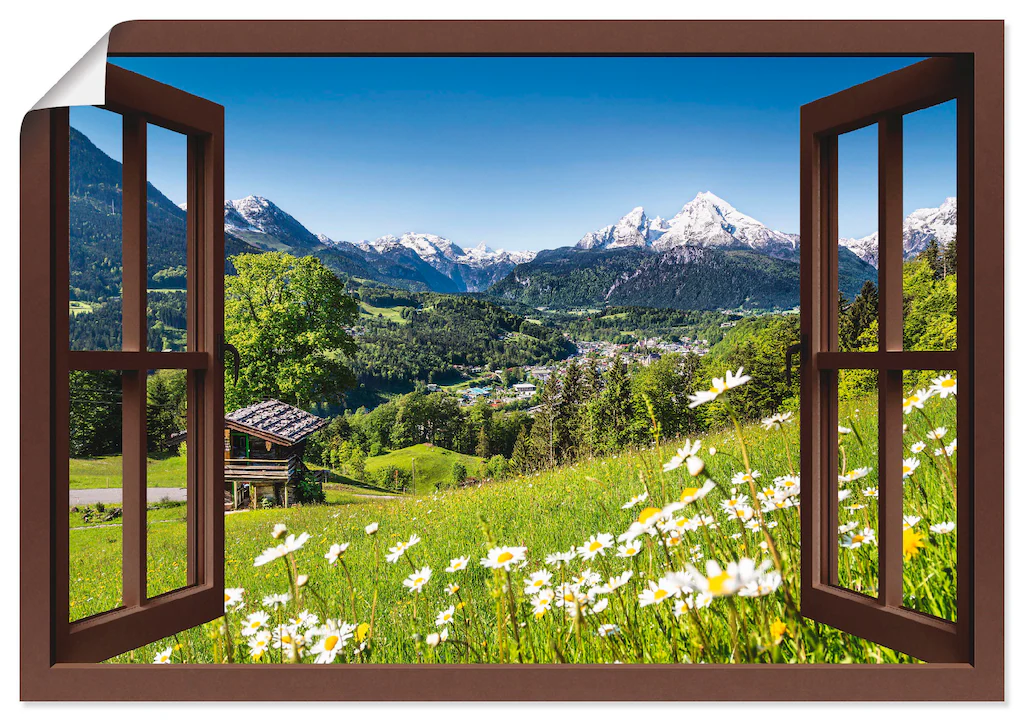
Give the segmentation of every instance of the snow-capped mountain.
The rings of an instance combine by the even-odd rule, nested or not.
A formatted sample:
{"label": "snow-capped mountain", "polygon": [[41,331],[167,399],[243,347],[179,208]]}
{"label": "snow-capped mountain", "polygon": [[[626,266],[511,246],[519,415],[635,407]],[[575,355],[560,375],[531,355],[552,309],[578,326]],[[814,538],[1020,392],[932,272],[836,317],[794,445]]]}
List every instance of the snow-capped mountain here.
{"label": "snow-capped mountain", "polygon": [[[937,208],[922,208],[914,211],[905,218],[903,225],[903,254],[905,260],[911,258],[923,252],[933,238],[941,248],[956,238],[957,206],[956,197],[949,197]],[[878,243],[879,235],[877,231],[862,238],[840,238],[839,243],[852,251],[859,257],[877,268],[878,264]]]}
{"label": "snow-capped mountain", "polygon": [[624,216],[616,223],[586,234],[575,246],[582,249],[611,249],[627,247],[649,247],[653,241],[661,236],[667,229],[665,222],[659,216],[652,220],[648,219],[642,206],[638,206]]}
{"label": "snow-capped mountain", "polygon": [[449,239],[431,234],[407,232],[400,236],[386,235],[371,241],[363,241],[353,245],[365,251],[385,255],[404,249],[412,252],[420,259],[455,282],[461,291],[476,292],[484,290],[518,264],[528,262],[536,256],[532,251],[509,252],[502,249],[490,250],[484,242],[466,251]]}
{"label": "snow-capped mountain", "polygon": [[225,201],[224,217],[227,235],[244,241],[261,250],[286,251],[302,255],[317,254],[338,272],[389,282],[447,292],[481,292],[501,278],[517,265],[532,260],[536,254],[530,251],[514,252],[489,249],[483,242],[467,251],[450,240],[437,235],[411,232],[398,236],[386,235],[373,240],[354,243],[334,240],[322,233],[314,234],[292,216],[266,198],[251,195],[241,199]]}
{"label": "snow-capped mountain", "polygon": [[299,221],[267,199],[259,196],[251,195],[241,199],[225,201],[225,229],[257,247],[267,250],[280,250],[288,248],[302,248],[312,250],[321,245],[320,239],[303,226]]}
{"label": "snow-capped mountain", "polygon": [[714,247],[724,249],[751,249],[777,258],[792,259],[798,254],[799,236],[770,229],[762,223],[740,212],[728,203],[710,192],[701,192],[672,218],[666,221],[659,217],[649,220],[642,207],[635,208],[613,225],[586,234],[575,246],[581,249],[610,249],[626,247],[648,248],[660,252],[681,246]]}
{"label": "snow-capped mountain", "polygon": [[847,248],[860,258],[874,267],[878,268],[879,261],[878,256],[878,243],[879,235],[877,231],[860,239],[850,238],[840,238],[838,242],[842,246]]}

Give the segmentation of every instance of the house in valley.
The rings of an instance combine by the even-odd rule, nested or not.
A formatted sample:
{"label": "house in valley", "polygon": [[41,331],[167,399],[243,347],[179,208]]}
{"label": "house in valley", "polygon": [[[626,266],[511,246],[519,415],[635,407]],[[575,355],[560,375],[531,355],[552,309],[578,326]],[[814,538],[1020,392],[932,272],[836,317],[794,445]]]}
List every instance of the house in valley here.
{"label": "house in valley", "polygon": [[308,472],[302,460],[308,437],[328,424],[327,420],[277,400],[268,399],[225,415],[225,502],[233,509],[246,506],[254,508],[265,498],[271,499],[275,505],[288,506],[294,503],[296,486],[301,475]]}

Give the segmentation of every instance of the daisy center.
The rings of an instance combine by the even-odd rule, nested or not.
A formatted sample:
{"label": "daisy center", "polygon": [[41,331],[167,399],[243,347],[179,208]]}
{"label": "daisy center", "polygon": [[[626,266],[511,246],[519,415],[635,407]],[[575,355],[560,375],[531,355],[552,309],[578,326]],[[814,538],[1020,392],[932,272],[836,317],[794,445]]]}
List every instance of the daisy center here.
{"label": "daisy center", "polygon": [[324,643],[324,647],[326,651],[332,651],[336,646],[339,640],[339,636],[332,635],[327,638]]}
{"label": "daisy center", "polygon": [[723,595],[727,582],[731,580],[731,576],[727,573],[723,572],[715,576],[708,578],[708,591],[714,595]]}
{"label": "daisy center", "polygon": [[506,563],[513,559],[513,554],[507,551],[505,551],[498,556],[497,561],[499,564]]}

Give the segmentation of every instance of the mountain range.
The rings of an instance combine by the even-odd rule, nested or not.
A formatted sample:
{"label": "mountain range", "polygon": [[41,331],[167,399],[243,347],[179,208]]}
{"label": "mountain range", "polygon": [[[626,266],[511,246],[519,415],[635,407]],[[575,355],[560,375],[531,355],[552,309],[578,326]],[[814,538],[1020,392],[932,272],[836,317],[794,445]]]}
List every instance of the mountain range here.
{"label": "mountain range", "polygon": [[[338,241],[313,232],[268,199],[253,195],[224,203],[226,255],[280,250],[299,255],[315,255],[336,273],[415,291],[482,292],[539,306],[589,306],[609,302],[681,308],[788,308],[798,303],[799,236],[769,228],[708,191],[700,193],[669,220],[648,217],[643,207],[636,207],[613,224],[586,234],[573,246],[538,252],[492,250],[482,243],[466,249],[439,235],[412,232],[356,242]],[[99,150],[85,135],[71,129],[71,262],[73,297],[88,300],[115,296],[119,288],[121,165]],[[148,188],[149,287],[171,287],[184,282],[186,213],[150,184]],[[955,199],[949,199],[938,208],[912,212],[904,226],[904,248],[908,257],[920,252],[933,237],[945,244],[955,233]],[[874,279],[877,262],[877,235],[841,240],[840,282],[845,295],[856,294],[864,280]]]}
{"label": "mountain range", "polygon": [[[941,248],[956,238],[957,216],[957,202],[955,197],[949,197],[937,208],[923,208],[913,211],[904,219],[902,232],[903,242],[903,258],[907,260],[921,253],[934,238]],[[839,243],[873,266],[878,268],[878,243],[879,235],[877,231],[862,238],[840,238]]]}

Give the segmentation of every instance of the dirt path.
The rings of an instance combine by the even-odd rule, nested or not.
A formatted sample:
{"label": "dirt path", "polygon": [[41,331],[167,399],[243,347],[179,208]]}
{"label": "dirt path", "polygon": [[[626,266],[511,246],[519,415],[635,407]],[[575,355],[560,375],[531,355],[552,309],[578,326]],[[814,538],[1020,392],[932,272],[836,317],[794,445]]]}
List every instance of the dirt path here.
{"label": "dirt path", "polygon": [[[91,505],[98,502],[118,504],[122,502],[122,490],[118,488],[97,488],[93,489],[70,489],[69,494],[69,506]],[[147,502],[154,503],[164,500],[175,501],[185,501],[187,497],[185,488],[147,488]]]}

